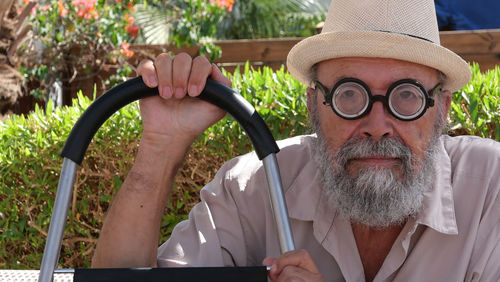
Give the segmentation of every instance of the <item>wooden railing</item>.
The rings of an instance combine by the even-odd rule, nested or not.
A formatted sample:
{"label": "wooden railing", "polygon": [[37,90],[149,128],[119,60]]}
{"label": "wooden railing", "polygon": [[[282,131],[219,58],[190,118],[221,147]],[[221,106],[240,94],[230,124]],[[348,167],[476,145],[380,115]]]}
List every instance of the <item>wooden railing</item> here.
{"label": "wooden railing", "polygon": [[[229,71],[232,72],[237,65],[241,65],[248,61],[255,66],[261,66],[263,65],[278,68],[286,62],[286,57],[291,48],[303,38],[278,38],[276,39],[263,39],[241,40],[233,40],[217,41],[213,43],[222,48],[222,57],[214,61],[215,63]],[[153,58],[160,53],[168,51],[176,54],[181,52],[185,52],[193,56],[198,54],[198,47],[180,48],[158,45],[141,45],[136,44],[130,48],[137,54],[129,61],[133,64],[138,63],[142,58],[146,57]]]}
{"label": "wooden railing", "polygon": [[478,62],[482,71],[494,68],[496,66],[500,66],[500,29],[495,29],[493,30],[460,31],[453,31],[441,32],[440,36],[441,38],[441,45],[453,51],[469,62]]}

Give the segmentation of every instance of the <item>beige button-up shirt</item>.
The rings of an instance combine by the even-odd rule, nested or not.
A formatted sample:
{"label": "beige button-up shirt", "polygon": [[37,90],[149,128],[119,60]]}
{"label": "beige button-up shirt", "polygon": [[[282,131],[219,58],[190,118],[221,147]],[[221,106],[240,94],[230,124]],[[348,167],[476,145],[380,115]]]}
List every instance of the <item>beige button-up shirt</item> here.
{"label": "beige button-up shirt", "polygon": [[[422,211],[416,217],[409,220],[392,247],[374,281],[500,281],[500,143],[491,140],[474,137],[455,137],[441,136],[437,167],[432,188],[425,193]],[[223,166],[213,180],[201,192],[201,202],[194,207],[188,219],[177,225],[171,238],[160,247],[158,253],[158,266],[246,266],[259,265],[266,256],[278,257],[280,253],[276,230],[267,192],[267,184],[262,165],[254,152],[231,160]],[[350,224],[340,216],[323,194],[317,168],[311,154],[311,148],[315,135],[294,137],[280,142],[281,151],[277,155],[287,202],[292,230],[297,249],[306,249],[311,255],[326,281],[364,281],[363,269]]]}

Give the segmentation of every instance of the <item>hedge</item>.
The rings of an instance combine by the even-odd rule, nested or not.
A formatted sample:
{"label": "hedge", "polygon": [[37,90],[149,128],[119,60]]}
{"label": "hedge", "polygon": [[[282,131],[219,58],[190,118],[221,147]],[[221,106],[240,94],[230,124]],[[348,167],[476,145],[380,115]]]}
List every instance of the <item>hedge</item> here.
{"label": "hedge", "polygon": [[[80,93],[71,107],[54,108],[50,102],[46,110],[38,108],[27,116],[12,116],[0,124],[0,269],[38,269],[40,265],[62,160],[58,155],[73,124],[92,101]],[[106,122],[97,133],[88,150],[84,161],[78,171],[59,262],[61,268],[88,267],[105,213],[114,195],[120,186],[132,164],[137,149],[142,127],[137,103],[132,103],[119,111]],[[251,144],[238,124],[228,116],[201,135],[194,144],[176,178],[174,191],[165,209],[161,230],[160,242],[166,241],[176,223],[186,218],[189,210],[198,200],[199,189],[209,181],[224,161],[251,150]],[[305,87],[282,69],[275,72],[266,67],[259,70],[250,69],[247,64],[243,70],[227,75],[233,82],[233,87],[255,106],[271,129],[276,140],[310,132],[306,107]],[[453,134],[471,134],[500,140],[500,117],[499,94],[500,68],[481,74],[477,65],[472,65],[473,78],[469,84],[454,95],[450,121]]]}

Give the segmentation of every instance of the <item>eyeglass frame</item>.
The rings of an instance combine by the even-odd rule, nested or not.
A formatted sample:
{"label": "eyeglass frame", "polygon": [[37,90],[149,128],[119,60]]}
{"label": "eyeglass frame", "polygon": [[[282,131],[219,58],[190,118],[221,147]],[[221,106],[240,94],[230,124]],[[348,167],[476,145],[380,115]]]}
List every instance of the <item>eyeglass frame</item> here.
{"label": "eyeglass frame", "polygon": [[[359,79],[347,77],[349,78],[344,78],[335,83],[331,90],[328,91],[328,88],[322,84],[319,80],[314,80],[313,82],[315,86],[315,92],[319,87],[324,97],[323,105],[329,105],[336,115],[347,120],[354,120],[359,119],[368,114],[371,110],[375,102],[380,101],[392,116],[401,121],[412,121],[418,119],[424,115],[428,108],[433,107],[435,103],[434,98],[436,95],[442,91],[441,87],[441,82],[439,82],[429,90],[426,90],[424,86],[419,82],[413,79],[401,79],[391,84],[386,93],[386,95],[372,95],[370,89],[366,83]],[[404,83],[408,83],[418,87],[424,95],[424,109],[417,116],[407,119],[402,118],[396,114],[389,105],[389,97],[394,89]],[[365,109],[360,115],[353,117],[347,117],[338,112],[331,101],[333,101],[333,94],[339,86],[348,82],[353,82],[359,84],[366,92],[368,96],[368,104]]]}

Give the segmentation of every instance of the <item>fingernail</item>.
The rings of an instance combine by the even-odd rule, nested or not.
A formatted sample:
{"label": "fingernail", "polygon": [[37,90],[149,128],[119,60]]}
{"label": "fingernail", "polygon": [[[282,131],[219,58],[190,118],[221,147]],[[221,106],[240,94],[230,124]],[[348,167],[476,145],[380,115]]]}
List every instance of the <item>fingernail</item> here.
{"label": "fingernail", "polygon": [[276,266],[277,268],[276,264],[272,263],[274,264],[271,265],[270,272],[274,273],[276,270]]}
{"label": "fingernail", "polygon": [[182,98],[180,97],[184,96],[184,90],[181,88],[176,88],[175,93],[176,98]]}
{"label": "fingernail", "polygon": [[149,82],[151,85],[152,86],[157,86],[157,81],[155,76],[150,76],[149,78]]}
{"label": "fingernail", "polygon": [[189,94],[192,95],[198,94],[197,91],[198,87],[197,89],[197,86],[193,85],[191,86],[190,86],[189,90]]}
{"label": "fingernail", "polygon": [[162,91],[163,93],[163,97],[166,98],[171,98],[172,94],[171,88],[169,86],[165,86]]}

